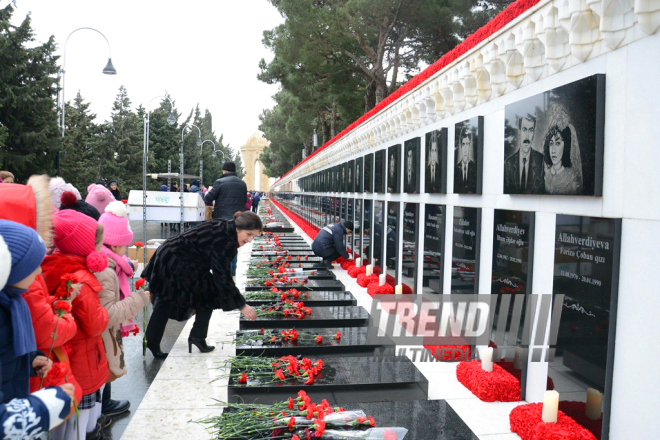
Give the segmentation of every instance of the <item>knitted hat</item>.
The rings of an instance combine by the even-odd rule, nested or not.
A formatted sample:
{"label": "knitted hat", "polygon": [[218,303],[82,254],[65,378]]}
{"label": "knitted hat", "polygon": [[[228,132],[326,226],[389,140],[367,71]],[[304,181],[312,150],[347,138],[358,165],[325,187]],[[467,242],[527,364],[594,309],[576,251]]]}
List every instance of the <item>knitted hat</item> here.
{"label": "knitted hat", "polygon": [[11,255],[11,272],[5,283],[10,286],[17,284],[32,274],[40,265],[46,253],[46,247],[43,241],[36,231],[21,224],[15,222],[4,220],[0,220],[0,234],[3,238]]}
{"label": "knitted hat", "polygon": [[83,200],[78,190],[74,186],[69,183],[66,183],[63,178],[59,177],[55,177],[50,180],[49,185],[49,189],[51,196],[51,201],[53,205],[56,210],[60,209],[61,205],[61,200],[62,194],[66,191],[70,191],[74,193],[76,197],[76,200]]}
{"label": "knitted hat", "polygon": [[2,236],[0,234],[0,290],[2,290],[6,284],[11,271],[11,254]]}
{"label": "knitted hat", "polygon": [[236,170],[236,166],[234,162],[225,162],[222,167],[223,172],[224,171],[235,172]]}
{"label": "knitted hat", "polygon": [[69,209],[60,211],[53,216],[53,221],[55,232],[54,244],[62,253],[82,256],[87,258],[87,266],[90,271],[95,272],[103,271],[107,267],[108,261],[106,255],[96,251],[96,234],[98,223],[93,219],[79,212]]}
{"label": "knitted hat", "polygon": [[88,203],[93,206],[101,213],[105,211],[105,207],[112,201],[116,200],[113,194],[106,188],[103,185],[93,184],[87,188],[88,194],[85,200]]}
{"label": "knitted hat", "polygon": [[104,228],[104,244],[114,246],[127,246],[131,245],[133,238],[133,233],[130,227],[128,216],[129,212],[125,205],[120,201],[113,201],[105,208],[105,213],[101,215],[99,222]]}
{"label": "knitted hat", "polygon": [[166,184],[162,184],[164,185],[161,185],[160,191],[163,192],[167,192],[168,190],[168,188]]}
{"label": "knitted hat", "polygon": [[75,194],[70,191],[66,191],[62,193],[60,210],[64,210],[69,209],[82,213],[98,221],[100,217],[99,211],[93,206],[81,200],[77,200]]}

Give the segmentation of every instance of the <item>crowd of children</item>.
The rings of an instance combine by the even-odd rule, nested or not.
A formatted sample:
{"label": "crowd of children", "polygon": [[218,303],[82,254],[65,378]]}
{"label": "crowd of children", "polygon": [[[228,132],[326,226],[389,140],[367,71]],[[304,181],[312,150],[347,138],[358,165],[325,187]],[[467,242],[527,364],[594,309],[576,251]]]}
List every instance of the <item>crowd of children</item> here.
{"label": "crowd of children", "polygon": [[132,318],[150,301],[149,293],[143,290],[133,291],[131,282],[138,263],[128,259],[125,254],[133,239],[127,209],[121,200],[115,181],[110,190],[99,184],[89,185],[85,201],[77,189],[60,178],[50,179],[46,176],[32,176],[25,185],[3,181],[0,186],[0,438],[5,439],[46,438],[64,440],[99,438],[101,431],[112,423],[109,416],[128,411],[130,402],[111,400],[111,383],[127,373],[122,339],[139,331]]}

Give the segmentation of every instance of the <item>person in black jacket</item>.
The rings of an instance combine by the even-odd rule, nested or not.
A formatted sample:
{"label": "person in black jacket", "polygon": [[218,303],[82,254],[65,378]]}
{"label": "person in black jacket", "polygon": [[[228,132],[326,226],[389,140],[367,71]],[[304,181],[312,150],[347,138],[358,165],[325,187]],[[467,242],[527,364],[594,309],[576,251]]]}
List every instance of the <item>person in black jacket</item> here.
{"label": "person in black jacket", "polygon": [[252,307],[248,305],[236,286],[230,273],[231,262],[236,257],[239,247],[250,242],[263,229],[261,218],[252,212],[237,212],[232,220],[213,219],[168,240],[159,247],[141,276],[148,281],[151,294],[156,297],[153,312],[145,333],[147,344],[155,358],[165,358],[168,354],[161,351],[160,344],[168,319],[179,308],[196,310],[195,321],[188,339],[190,352],[193,344],[203,353],[211,351],[216,347],[206,345],[205,339],[207,335],[209,322],[214,308],[228,311],[239,309],[246,318],[252,320],[256,319],[256,313]]}
{"label": "person in black jacket", "polygon": [[243,211],[247,202],[247,184],[236,175],[236,167],[234,162],[225,162],[222,168],[223,172],[223,176],[215,181],[211,190],[209,190],[204,198],[205,202],[215,202],[213,218],[232,219],[234,214],[239,211]]}
{"label": "person in black jacket", "polygon": [[321,229],[312,244],[312,249],[315,255],[324,259],[324,263],[330,268],[332,268],[332,262],[340,256],[349,260],[349,255],[343,242],[343,236],[352,232],[353,228],[353,223],[349,221],[327,225]]}
{"label": "person in black jacket", "polygon": [[[243,211],[247,202],[247,184],[236,175],[236,167],[234,162],[225,162],[222,168],[223,172],[223,176],[215,181],[211,190],[209,190],[203,200],[208,203],[215,202],[215,206],[213,212],[213,218],[231,219],[236,212]],[[232,260],[231,271],[233,277],[236,273],[237,259]]]}
{"label": "person in black jacket", "polygon": [[258,213],[258,207],[261,197],[260,193],[258,192],[254,195],[252,203],[252,211],[256,213],[257,211]]}

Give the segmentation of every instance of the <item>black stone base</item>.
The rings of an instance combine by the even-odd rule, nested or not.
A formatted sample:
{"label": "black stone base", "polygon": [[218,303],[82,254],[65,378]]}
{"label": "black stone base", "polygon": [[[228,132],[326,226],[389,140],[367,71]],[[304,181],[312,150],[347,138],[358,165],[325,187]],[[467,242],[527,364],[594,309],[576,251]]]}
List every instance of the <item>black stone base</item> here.
{"label": "black stone base", "polygon": [[[314,378],[314,385],[304,385],[305,378],[301,377],[301,380],[264,384],[257,380],[249,379],[247,384],[239,384],[231,378],[228,385],[229,402],[272,403],[284,400],[301,389],[311,395],[315,394],[322,396],[332,393],[337,399],[349,401],[356,391],[360,391],[372,401],[381,401],[390,399],[393,393],[399,394],[403,400],[418,400],[427,398],[428,390],[428,381],[407,357],[401,357],[394,361],[376,361],[371,357],[354,357],[346,359],[339,355],[331,357],[325,356],[312,357],[313,362],[319,358],[323,359],[324,365],[322,372]],[[233,369],[231,373],[241,373]]]}
{"label": "black stone base", "polygon": [[[308,298],[304,298],[304,296],[295,301],[300,301],[304,302],[305,306],[312,307],[354,306],[357,305],[357,301],[350,292],[318,291],[308,292],[309,294]],[[253,306],[257,305],[270,304],[279,300],[279,298],[275,297],[272,299],[250,299],[246,298],[247,303]]]}
{"label": "black stone base", "polygon": [[[276,345],[265,345],[259,341],[252,345],[237,345],[236,350],[237,355],[278,357],[288,355],[318,356],[322,358],[329,355],[353,356],[373,356],[376,350],[389,350],[394,348],[394,342],[385,343],[381,340],[375,344],[367,343],[368,327],[339,327],[337,328],[308,328],[304,330],[313,334],[327,335],[341,331],[341,339],[325,338],[321,344],[311,341],[280,342]],[[278,335],[280,330],[287,330],[293,327],[282,325],[275,330],[268,330]],[[239,332],[243,334],[249,333],[258,334],[259,330]]]}
{"label": "black stone base", "polygon": [[[294,288],[303,291],[345,291],[345,286],[340,281],[334,280],[318,280],[310,279],[303,287],[294,285],[289,285],[282,283],[275,283],[273,286],[281,290],[289,290]],[[249,291],[270,290],[272,286],[259,285],[257,286],[246,286],[244,290]]]}
{"label": "black stone base", "polygon": [[[320,402],[324,397],[333,406],[342,406],[347,410],[354,410],[361,409],[367,414],[373,416],[377,427],[402,427],[408,430],[404,440],[479,440],[476,436],[445,400],[428,400],[396,401],[397,393],[393,393],[392,398],[385,401],[368,401],[370,391],[357,391],[353,393],[357,399],[350,401],[345,401],[342,396],[336,396],[334,392],[323,396],[308,393],[313,402]],[[296,398],[298,393],[291,393],[288,397]],[[231,411],[230,407],[222,411]],[[359,397],[368,398],[363,400]]]}
{"label": "black stone base", "polygon": [[250,321],[241,315],[240,322],[240,330],[268,328],[290,328],[294,327],[298,329],[305,328],[357,327],[368,326],[369,322],[370,316],[363,307],[351,306],[338,306],[336,307],[316,307],[312,309],[312,314],[303,319],[298,319],[294,317],[275,319],[268,317],[258,318],[254,321]]}

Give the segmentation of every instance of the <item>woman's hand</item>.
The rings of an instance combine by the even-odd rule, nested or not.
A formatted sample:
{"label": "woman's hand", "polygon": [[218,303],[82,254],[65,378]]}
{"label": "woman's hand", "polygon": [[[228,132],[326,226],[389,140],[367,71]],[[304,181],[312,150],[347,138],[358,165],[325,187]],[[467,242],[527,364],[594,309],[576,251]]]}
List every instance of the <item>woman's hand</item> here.
{"label": "woman's hand", "polygon": [[151,303],[151,296],[149,291],[144,291],[144,293],[147,299],[147,304],[146,302],[145,307],[150,301]]}
{"label": "woman's hand", "polygon": [[75,390],[75,386],[73,384],[69,383],[64,383],[66,384],[59,385],[59,386],[71,399],[73,403],[73,401],[75,397],[74,394]]}
{"label": "woman's hand", "polygon": [[247,305],[240,311],[248,320],[253,321],[257,318],[256,312],[250,305]]}
{"label": "woman's hand", "polygon": [[32,363],[32,366],[36,372],[38,376],[44,378],[47,374],[53,364],[52,360],[40,355],[35,357]]}

